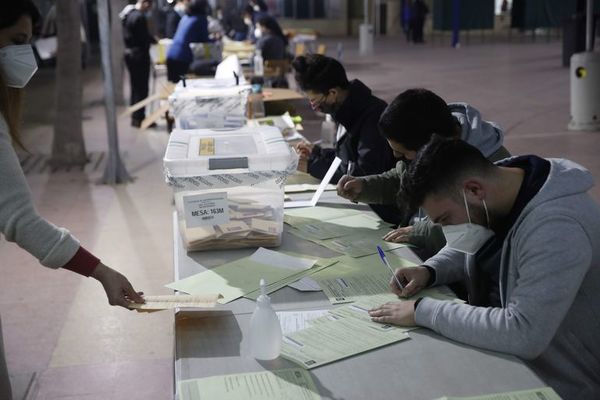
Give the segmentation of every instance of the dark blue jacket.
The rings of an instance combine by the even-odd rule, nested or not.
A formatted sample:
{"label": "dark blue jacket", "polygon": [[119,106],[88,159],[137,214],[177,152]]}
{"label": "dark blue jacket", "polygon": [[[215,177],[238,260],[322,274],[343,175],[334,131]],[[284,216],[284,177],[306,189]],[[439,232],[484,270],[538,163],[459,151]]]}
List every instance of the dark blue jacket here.
{"label": "dark blue jacket", "polygon": [[181,62],[190,63],[193,61],[193,55],[189,46],[190,43],[209,42],[208,25],[207,17],[203,15],[196,16],[184,15],[179,24],[172,43],[167,55],[168,59],[176,60]]}

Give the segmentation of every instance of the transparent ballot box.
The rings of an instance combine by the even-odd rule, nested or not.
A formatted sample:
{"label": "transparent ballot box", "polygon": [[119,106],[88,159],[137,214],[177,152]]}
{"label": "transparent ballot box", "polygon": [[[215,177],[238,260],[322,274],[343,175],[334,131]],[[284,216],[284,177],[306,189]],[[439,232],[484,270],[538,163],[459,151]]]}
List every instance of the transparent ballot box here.
{"label": "transparent ballot box", "polygon": [[296,168],[298,160],[294,151],[287,144],[276,127],[245,127],[240,129],[222,130],[203,129],[197,130],[174,130],[171,134],[164,159],[165,176],[168,183],[173,188],[180,231],[185,247],[189,250],[224,249],[247,247],[274,247],[280,245],[283,228],[284,181]]}

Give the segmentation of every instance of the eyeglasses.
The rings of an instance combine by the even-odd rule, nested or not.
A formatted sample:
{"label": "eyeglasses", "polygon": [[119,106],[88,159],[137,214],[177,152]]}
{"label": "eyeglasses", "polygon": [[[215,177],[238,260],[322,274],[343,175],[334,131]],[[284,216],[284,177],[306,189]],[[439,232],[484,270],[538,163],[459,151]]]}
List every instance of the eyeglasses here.
{"label": "eyeglasses", "polygon": [[329,95],[329,93],[325,95],[322,95],[320,99],[318,101],[311,99],[309,99],[310,104],[312,109],[315,110],[326,100]]}

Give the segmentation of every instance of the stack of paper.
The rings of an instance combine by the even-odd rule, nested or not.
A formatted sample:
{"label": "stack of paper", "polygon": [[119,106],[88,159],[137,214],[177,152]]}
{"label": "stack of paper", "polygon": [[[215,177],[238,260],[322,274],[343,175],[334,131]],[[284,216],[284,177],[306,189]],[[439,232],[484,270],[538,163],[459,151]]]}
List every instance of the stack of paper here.
{"label": "stack of paper", "polygon": [[317,264],[318,260],[314,258],[302,257],[297,257],[265,249],[260,247],[253,255],[216,267],[212,269],[166,285],[166,287],[193,295],[213,292],[217,292],[223,296],[217,302],[224,304],[243,296],[258,297],[260,279],[264,278],[268,285],[268,293],[299,279],[303,276],[312,273],[311,269],[317,265],[316,271],[337,261],[325,261],[321,264]]}
{"label": "stack of paper", "polygon": [[284,334],[281,352],[283,357],[298,364],[307,369],[318,367],[329,363],[409,338],[406,333],[406,329],[390,325],[378,324],[365,317],[364,310],[357,308],[353,310],[347,309],[331,310],[327,315],[310,321],[309,327],[289,334]]}
{"label": "stack of paper", "polygon": [[550,387],[544,387],[542,388],[520,391],[501,393],[468,397],[443,397],[436,400],[561,400],[557,393]]}
{"label": "stack of paper", "polygon": [[284,221],[291,226],[289,232],[303,239],[308,240],[335,251],[355,257],[360,257],[377,253],[376,245],[381,246],[385,251],[405,246],[401,243],[384,242],[382,238],[390,229],[387,224],[377,218],[358,210],[323,207],[315,207],[310,209],[298,209],[285,212]]}
{"label": "stack of paper", "polygon": [[309,373],[301,369],[286,369],[282,370],[265,371],[250,373],[236,374],[181,381],[179,383],[179,400],[210,400],[214,399],[225,400],[243,400],[250,399],[273,400],[291,399],[306,400],[320,400],[321,398]]}
{"label": "stack of paper", "polygon": [[217,294],[205,294],[192,296],[186,295],[167,295],[145,296],[144,295],[145,303],[141,304],[135,303],[130,303],[129,308],[134,309],[140,312],[148,312],[155,311],[178,308],[211,308],[215,306],[220,296]]}

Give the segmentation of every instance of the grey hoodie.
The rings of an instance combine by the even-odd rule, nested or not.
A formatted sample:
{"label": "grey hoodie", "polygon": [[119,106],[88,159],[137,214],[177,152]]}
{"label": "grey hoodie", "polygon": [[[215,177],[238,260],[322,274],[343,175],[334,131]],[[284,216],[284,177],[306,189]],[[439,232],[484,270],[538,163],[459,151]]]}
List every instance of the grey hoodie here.
{"label": "grey hoodie", "polygon": [[[420,302],[416,312],[417,325],[429,328],[451,339],[471,345],[518,356],[565,399],[590,400],[600,399],[600,208],[587,192],[593,185],[591,174],[582,167],[568,160],[551,159],[551,169],[545,184],[524,209],[504,240],[500,264],[500,284],[501,308],[477,307],[425,298]],[[466,280],[464,254],[448,249],[444,249],[424,263],[436,270],[436,285]]]}
{"label": "grey hoodie", "polygon": [[[498,161],[511,155],[502,145],[503,139],[503,132],[495,123],[482,120],[480,112],[473,107],[465,103],[449,103],[448,105],[453,116],[457,119],[461,126],[461,139],[476,147],[491,161]],[[402,177],[408,165],[405,161],[398,161],[395,168],[381,174],[362,177],[363,189],[357,200],[361,202],[372,204],[394,204],[399,208],[398,213],[403,205],[398,202],[398,193],[400,189]],[[414,222],[408,242],[421,249],[420,255],[426,257],[437,253],[446,243],[441,228],[426,220]]]}
{"label": "grey hoodie", "polygon": [[[482,120],[480,113],[477,109],[465,103],[449,103],[448,105],[452,113],[461,125],[461,139],[476,147],[488,158],[492,161],[496,161],[505,158],[511,155],[502,147],[503,137],[502,131],[495,123]],[[366,176],[359,178],[363,184],[363,189],[357,201],[373,204],[396,204],[397,194],[400,188],[401,178],[407,166],[406,161],[398,161],[395,168],[381,174]]]}

